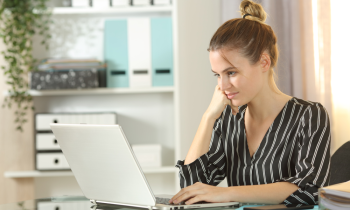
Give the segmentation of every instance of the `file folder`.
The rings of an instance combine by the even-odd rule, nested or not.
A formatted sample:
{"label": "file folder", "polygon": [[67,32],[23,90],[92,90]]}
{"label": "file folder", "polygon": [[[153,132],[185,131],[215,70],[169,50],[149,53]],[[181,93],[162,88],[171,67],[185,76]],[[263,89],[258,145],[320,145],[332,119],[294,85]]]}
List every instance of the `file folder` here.
{"label": "file folder", "polygon": [[128,23],[126,19],[121,20],[105,20],[104,39],[104,58],[107,63],[107,87],[129,87],[129,76],[128,69],[129,71],[128,44],[128,36],[127,25]]}
{"label": "file folder", "polygon": [[128,27],[129,65],[129,83],[130,87],[151,87],[151,46],[150,23],[150,18],[128,18]]}
{"label": "file folder", "polygon": [[132,5],[135,6],[143,6],[150,5],[150,0],[132,0]]}
{"label": "file folder", "polygon": [[130,6],[130,0],[112,0],[111,3],[112,7],[126,6]]}
{"label": "file folder", "polygon": [[170,5],[171,4],[171,0],[153,0],[153,5]]}
{"label": "file folder", "polygon": [[163,17],[159,18],[151,18],[151,45],[152,51],[151,49],[152,59],[152,86],[173,86],[173,43],[172,22],[172,18],[168,17]]}

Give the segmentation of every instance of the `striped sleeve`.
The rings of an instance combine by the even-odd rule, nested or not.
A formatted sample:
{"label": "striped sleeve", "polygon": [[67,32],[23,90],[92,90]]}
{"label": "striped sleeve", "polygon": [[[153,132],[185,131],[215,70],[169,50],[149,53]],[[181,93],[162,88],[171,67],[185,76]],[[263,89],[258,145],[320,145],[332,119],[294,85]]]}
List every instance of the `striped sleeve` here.
{"label": "striped sleeve", "polygon": [[180,160],[176,163],[178,164],[175,166],[179,168],[179,172],[180,184],[181,188],[189,186],[197,182],[200,182],[216,186],[225,178],[226,174],[226,161],[221,134],[222,124],[222,118],[218,118],[215,123],[213,128],[209,150],[208,152],[200,157],[190,164],[184,165],[184,161]]}
{"label": "striped sleeve", "polygon": [[330,124],[327,112],[321,104],[316,103],[307,108],[303,116],[300,120],[300,127],[297,140],[297,145],[298,149],[297,154],[297,159],[295,165],[295,169],[296,175],[292,177],[286,177],[276,181],[284,181],[292,183],[300,187],[283,202],[285,205],[295,204],[307,204],[312,205],[317,204],[318,198],[318,188],[328,185],[330,176],[330,143],[331,139]]}

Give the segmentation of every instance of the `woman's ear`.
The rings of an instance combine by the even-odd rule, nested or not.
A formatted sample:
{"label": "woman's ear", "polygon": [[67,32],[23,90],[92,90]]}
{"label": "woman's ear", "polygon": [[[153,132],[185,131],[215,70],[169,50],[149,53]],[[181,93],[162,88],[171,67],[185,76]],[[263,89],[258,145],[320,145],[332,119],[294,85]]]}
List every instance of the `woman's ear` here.
{"label": "woman's ear", "polygon": [[263,72],[263,73],[267,72],[270,68],[271,62],[270,57],[267,53],[263,53],[260,58],[260,65]]}

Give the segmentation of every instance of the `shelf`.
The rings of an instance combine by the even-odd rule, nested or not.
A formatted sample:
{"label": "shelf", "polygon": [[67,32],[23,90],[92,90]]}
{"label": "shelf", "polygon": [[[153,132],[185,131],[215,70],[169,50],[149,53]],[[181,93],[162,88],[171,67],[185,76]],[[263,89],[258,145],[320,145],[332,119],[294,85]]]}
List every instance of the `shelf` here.
{"label": "shelf", "polygon": [[7,178],[22,178],[41,177],[58,177],[73,176],[73,173],[70,171],[51,171],[47,172],[35,171],[8,171],[4,173],[4,177]]}
{"label": "shelf", "polygon": [[[28,93],[33,96],[48,96],[67,95],[90,95],[111,94],[131,94],[152,93],[170,93],[174,92],[174,87],[151,87],[149,88],[104,88],[82,89],[76,89],[54,90],[29,90]],[[10,94],[6,91],[4,91],[4,95],[8,96]]]}
{"label": "shelf", "polygon": [[52,14],[59,14],[57,15],[64,14],[122,14],[143,13],[148,13],[165,12],[167,13],[172,12],[172,6],[170,5],[167,5],[163,6],[135,6],[119,7],[101,8],[97,8],[89,7],[85,8],[81,7],[82,8],[76,7],[77,8],[71,7],[56,7],[52,9]]}
{"label": "shelf", "polygon": [[[33,170],[35,171],[8,171],[4,173],[4,177],[7,178],[27,178],[46,177],[65,177],[74,176],[72,172],[70,171],[37,171]],[[147,168],[143,169],[144,173],[146,174],[165,173],[173,173],[178,172],[178,169],[172,166],[165,166],[167,167],[151,168]]]}

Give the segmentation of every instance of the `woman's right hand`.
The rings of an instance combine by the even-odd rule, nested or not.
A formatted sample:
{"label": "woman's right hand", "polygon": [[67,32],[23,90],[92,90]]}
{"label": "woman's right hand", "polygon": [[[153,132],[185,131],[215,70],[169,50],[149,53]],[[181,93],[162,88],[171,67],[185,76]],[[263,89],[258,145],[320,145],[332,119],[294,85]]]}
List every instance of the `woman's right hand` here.
{"label": "woman's right hand", "polygon": [[207,116],[211,118],[211,119],[215,119],[215,120],[220,117],[221,113],[223,112],[227,105],[230,105],[232,110],[232,114],[236,115],[238,112],[238,107],[232,105],[231,100],[229,100],[224,92],[220,88],[218,84],[215,89],[214,94],[212,98],[211,102],[206,112]]}

